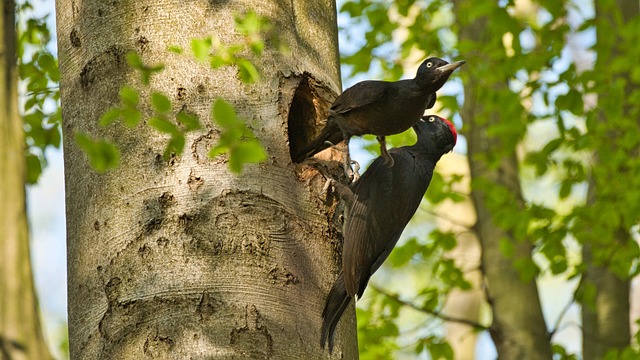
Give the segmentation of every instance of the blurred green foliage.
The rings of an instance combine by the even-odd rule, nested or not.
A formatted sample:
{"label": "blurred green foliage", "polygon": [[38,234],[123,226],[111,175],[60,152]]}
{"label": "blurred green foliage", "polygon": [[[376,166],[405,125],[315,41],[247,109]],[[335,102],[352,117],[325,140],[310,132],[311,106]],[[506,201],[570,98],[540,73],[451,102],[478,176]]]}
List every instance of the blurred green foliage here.
{"label": "blurred green foliage", "polygon": [[[485,141],[499,143],[499,148],[477,155],[494,168],[505,157],[520,152],[520,183],[524,188],[544,179],[553,179],[554,188],[527,195],[525,208],[516,199],[521,196],[489,179],[473,178],[473,189],[482,189],[497,224],[519,241],[531,242],[533,258],[512,258],[523,282],[547,273],[565,279],[579,277],[586,268],[595,264],[609,268],[622,278],[630,278],[638,274],[640,250],[632,236],[637,236],[640,216],[640,71],[637,65],[640,49],[636,45],[640,39],[640,17],[625,23],[614,0],[599,1],[600,10],[615,21],[583,17],[587,13],[571,0],[534,0],[529,11],[520,11],[513,0],[497,2],[491,0],[457,1],[455,14],[450,0],[417,1],[345,0],[339,10],[351,18],[341,30],[346,38],[357,44],[356,50],[342,55],[342,63],[349,76],[367,73],[370,77],[391,80],[414,76],[404,72],[404,60],[415,54],[467,60],[467,64],[453,76],[453,83],[459,75],[463,86],[475,86],[483,111],[473,122],[484,127]],[[397,246],[386,265],[407,266],[412,261],[421,261],[429,266],[428,274],[438,286],[428,286],[417,294],[439,292],[427,300],[429,309],[440,309],[448,291],[454,287],[463,288],[463,274],[454,270],[442,256],[451,240],[435,229],[427,239],[410,238]],[[362,358],[379,358],[380,347],[388,343],[387,354],[398,356],[396,341],[402,334],[391,313],[384,323],[393,329],[388,341],[376,337],[372,352],[367,332],[379,309],[367,302],[358,311]],[[586,50],[597,54],[597,62],[579,68],[576,62],[566,60],[569,50],[567,39],[590,34],[595,39],[595,32],[607,33]],[[436,173],[426,197],[433,205],[448,199],[459,201],[463,196],[452,191],[451,182],[460,180],[460,174],[448,180]],[[465,135],[464,119],[458,116],[465,94],[460,92],[437,97],[441,108],[429,110],[445,112],[462,124],[461,135]],[[481,41],[459,41],[460,29],[483,16],[489,19]],[[584,306],[592,305],[597,290],[591,285],[582,284],[573,297]],[[551,137],[544,139],[527,137],[532,127],[540,124],[555,128]],[[594,263],[584,264],[575,248],[587,243],[593,246]],[[418,340],[414,335],[416,354],[433,352],[439,342]],[[413,134],[407,132],[389,140],[395,147],[413,142]],[[499,247],[505,256],[513,257],[513,240],[504,239]],[[587,202],[585,189],[590,185],[596,188],[596,201]],[[555,355],[563,359],[576,358],[554,344]],[[610,358],[636,355],[636,350],[613,352]],[[364,35],[349,35],[353,27],[364,30]],[[614,235],[621,230],[627,239],[619,242]],[[377,146],[371,143],[366,149],[376,152]],[[571,22],[567,20],[570,10],[574,15]],[[439,242],[447,245],[434,250]],[[496,83],[505,85],[494,89]]]}
{"label": "blurred green foliage", "polygon": [[17,31],[18,38],[16,44],[19,82],[25,86],[19,86],[19,94],[23,100],[23,106],[20,112],[24,122],[27,173],[26,178],[28,184],[35,184],[46,165],[45,150],[50,146],[58,149],[61,144],[61,114],[59,104],[60,97],[58,84],[60,76],[57,60],[52,54],[49,48],[51,44],[51,33],[46,24],[48,15],[39,17],[34,14],[32,5],[29,1],[20,3],[16,7]]}

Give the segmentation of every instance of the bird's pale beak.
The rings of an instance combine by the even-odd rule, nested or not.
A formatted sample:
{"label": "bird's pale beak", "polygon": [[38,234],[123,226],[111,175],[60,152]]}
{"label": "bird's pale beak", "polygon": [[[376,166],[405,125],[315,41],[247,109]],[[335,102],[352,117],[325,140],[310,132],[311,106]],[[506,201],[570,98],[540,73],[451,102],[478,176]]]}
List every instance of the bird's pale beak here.
{"label": "bird's pale beak", "polygon": [[466,63],[466,61],[462,60],[463,61],[459,61],[442,66],[437,68],[438,71],[443,72],[452,72],[458,68],[459,67]]}

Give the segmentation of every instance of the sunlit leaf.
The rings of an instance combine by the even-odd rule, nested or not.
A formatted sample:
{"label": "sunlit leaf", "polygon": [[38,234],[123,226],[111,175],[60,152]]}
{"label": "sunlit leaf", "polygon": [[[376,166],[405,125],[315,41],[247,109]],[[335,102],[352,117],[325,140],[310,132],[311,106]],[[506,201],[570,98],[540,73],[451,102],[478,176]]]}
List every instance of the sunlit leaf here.
{"label": "sunlit leaf", "polygon": [[186,112],[181,110],[176,115],[176,119],[177,121],[185,126],[187,131],[192,131],[200,129],[202,127],[199,119],[196,115],[190,114]]}
{"label": "sunlit leaf", "polygon": [[75,133],[75,140],[89,158],[91,165],[96,171],[101,173],[118,166],[120,158],[120,154],[115,145],[103,140],[94,140],[87,136],[81,133]]}
{"label": "sunlit leaf", "polygon": [[161,132],[174,135],[180,133],[176,125],[165,118],[159,117],[152,117],[148,122],[149,126],[150,126]]}
{"label": "sunlit leaf", "polygon": [[216,123],[221,126],[225,128],[233,127],[237,125],[239,121],[236,116],[235,109],[227,102],[218,98],[214,103],[213,108],[213,117]]}
{"label": "sunlit leaf", "polygon": [[212,43],[211,37],[203,39],[191,39],[191,49],[194,56],[198,61],[205,62],[209,61],[208,60],[211,49]]}
{"label": "sunlit leaf", "polygon": [[26,172],[26,180],[27,184],[36,184],[42,172],[42,165],[39,157],[30,153],[25,156]]}
{"label": "sunlit leaf", "polygon": [[152,104],[156,112],[161,113],[165,113],[170,111],[171,109],[171,102],[167,96],[161,93],[157,92],[153,92],[151,96],[152,100]]}
{"label": "sunlit leaf", "polygon": [[122,114],[122,110],[119,108],[113,108],[104,113],[100,119],[99,124],[102,126],[106,126],[116,121]]}
{"label": "sunlit leaf", "polygon": [[120,91],[119,94],[122,102],[126,105],[131,107],[135,107],[137,106],[139,102],[139,98],[138,91],[135,89],[129,86],[123,86]]}

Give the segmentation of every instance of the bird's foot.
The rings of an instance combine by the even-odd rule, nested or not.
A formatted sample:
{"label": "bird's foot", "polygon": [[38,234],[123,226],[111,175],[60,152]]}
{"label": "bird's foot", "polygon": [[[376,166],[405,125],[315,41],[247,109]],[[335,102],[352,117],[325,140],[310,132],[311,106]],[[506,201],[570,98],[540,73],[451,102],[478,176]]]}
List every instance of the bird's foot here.
{"label": "bird's foot", "polygon": [[389,167],[393,167],[394,163],[394,159],[392,158],[390,154],[385,152],[385,153],[382,154],[383,160],[385,165]]}
{"label": "bird's foot", "polygon": [[385,136],[378,136],[377,139],[379,143],[380,147],[381,156],[382,156],[384,160],[384,164],[390,167],[394,166],[394,160],[392,157],[389,153],[386,146],[386,140]]}
{"label": "bird's foot", "polygon": [[320,195],[324,195],[333,184],[334,184],[335,180],[331,178],[326,178],[325,184],[324,185],[321,190]]}
{"label": "bird's foot", "polygon": [[385,165],[389,167],[393,167],[394,163],[394,159],[393,158],[386,148],[386,146],[381,146],[381,155],[383,159]]}
{"label": "bird's foot", "polygon": [[351,164],[353,164],[353,167],[351,167],[352,171],[352,175],[351,182],[353,182],[357,181],[360,177],[359,170],[360,170],[360,166],[358,162],[354,160],[351,160]]}
{"label": "bird's foot", "polygon": [[350,181],[351,182],[357,181],[360,177],[359,172],[360,166],[358,162],[347,157],[346,161],[343,164],[343,166],[345,174]]}

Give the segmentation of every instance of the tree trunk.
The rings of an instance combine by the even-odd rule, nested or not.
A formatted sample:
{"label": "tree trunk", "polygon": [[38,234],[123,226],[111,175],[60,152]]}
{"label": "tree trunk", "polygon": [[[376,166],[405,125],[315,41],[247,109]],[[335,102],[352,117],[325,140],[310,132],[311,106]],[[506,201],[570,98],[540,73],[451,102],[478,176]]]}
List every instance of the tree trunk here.
{"label": "tree trunk", "polygon": [[[325,298],[338,270],[338,236],[331,222],[334,205],[318,196],[323,180],[316,172],[291,163],[289,145],[295,147],[325,119],[325,109],[340,89],[335,2],[329,0],[163,1],[56,1],[63,117],[68,245],[70,358],[138,359],[147,356],[166,358],[248,358],[265,359],[328,358],[329,353],[320,349],[320,324]],[[147,64],[165,63],[165,71],[152,78],[150,89],[136,86],[145,100],[152,89],[169,95],[174,108],[197,114],[207,129],[187,138],[186,152],[166,162],[161,159],[167,139],[143,124],[130,131],[117,123],[101,129],[96,125],[101,114],[118,103],[118,91],[123,84],[137,84],[137,74],[125,64],[126,51],[137,50]],[[254,85],[242,84],[234,67],[212,69],[187,57],[166,52],[168,44],[189,48],[190,39],[216,35],[225,45],[243,41],[234,29],[234,15],[252,9],[271,20],[277,33],[289,44],[293,56],[282,55],[270,42],[258,62],[264,80]],[[220,134],[211,121],[210,108],[215,97],[232,102],[265,147],[270,158],[264,164],[246,166],[243,175],[229,173],[225,158],[208,159],[207,153]],[[105,174],[95,173],[72,138],[76,131],[113,139],[122,152],[120,167]],[[339,328],[335,353],[349,359],[358,357],[354,310],[350,310]],[[148,100],[140,102],[144,120],[151,114]]]}
{"label": "tree trunk", "polygon": [[[620,246],[633,240],[624,224],[611,233],[611,238],[602,241],[584,241],[582,249],[583,262],[588,265],[582,277],[582,286],[592,286],[595,291],[594,304],[582,304],[583,356],[585,360],[599,360],[611,349],[623,349],[631,344],[630,320],[630,279],[615,274],[608,265],[594,259],[597,252]],[[595,2],[598,51],[596,70],[607,72],[612,60],[621,52],[626,52],[629,45],[620,34],[601,28],[615,26],[615,31],[620,29],[616,25],[614,11],[620,11],[620,19],[626,25],[640,14],[640,3],[631,1],[617,0],[614,5],[615,9],[605,7],[599,2]],[[609,187],[610,179],[597,179],[593,177],[590,180],[586,205],[591,208],[598,203],[598,184]],[[630,80],[630,74],[620,76],[627,82],[626,94],[630,94],[634,90]],[[631,118],[635,116],[629,110],[627,105],[623,105],[623,116]],[[599,162],[598,150],[593,155],[592,166],[597,167]],[[607,139],[607,146],[616,147],[616,138]],[[607,122],[607,115],[604,111],[596,121]]]}
{"label": "tree trunk", "polygon": [[3,41],[0,45],[0,112],[0,180],[0,250],[0,359],[52,359],[43,337],[39,315],[39,309],[34,286],[30,259],[28,226],[26,213],[25,190],[26,172],[23,124],[18,112],[16,53],[15,6],[14,1],[4,1],[1,5],[0,29]]}
{"label": "tree trunk", "polygon": [[[482,306],[485,301],[485,296],[483,288],[483,275],[481,269],[481,248],[477,233],[471,229],[477,222],[474,204],[471,198],[469,163],[467,157],[455,154],[449,154],[446,161],[439,162],[436,169],[442,176],[462,175],[465,181],[455,184],[454,191],[465,196],[465,200],[461,202],[453,202],[447,201],[438,205],[437,210],[438,214],[456,214],[454,222],[447,217],[437,218],[438,228],[444,231],[451,231],[456,234],[457,244],[454,249],[446,253],[447,257],[455,259],[456,266],[463,271],[466,280],[471,284],[471,288],[466,290],[454,289],[449,292],[442,312],[454,318],[465,319],[475,323],[480,322]],[[475,359],[478,331],[468,324],[450,321],[444,323],[447,341],[452,348],[456,360]]]}
{"label": "tree trunk", "polygon": [[[482,247],[482,260],[487,298],[493,310],[493,322],[490,329],[499,357],[503,359],[550,359],[552,355],[548,334],[542,312],[535,277],[523,281],[515,265],[516,261],[531,262],[532,243],[515,237],[513,233],[497,225],[498,221],[487,204],[487,191],[477,185],[481,182],[485,184],[493,184],[505,190],[512,198],[511,204],[523,209],[524,205],[519,181],[518,162],[514,149],[505,148],[504,140],[488,135],[486,130],[501,118],[499,114],[487,113],[483,104],[493,100],[491,94],[507,90],[507,78],[497,83],[489,83],[489,79],[480,79],[475,76],[467,77],[463,76],[465,101],[461,111],[467,142],[471,176],[474,184],[472,195],[478,217],[476,226]],[[470,65],[486,68],[499,68],[500,64],[491,64],[492,58],[485,52],[501,47],[490,43],[487,17],[483,16],[472,21],[460,22],[459,42],[472,41],[478,44],[486,44],[487,49],[465,52],[464,57]],[[463,16],[473,4],[472,0],[455,0],[454,5],[456,14]],[[511,256],[506,256],[500,248],[501,241],[509,243],[513,250]]]}

